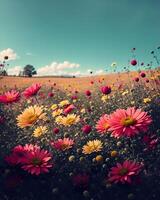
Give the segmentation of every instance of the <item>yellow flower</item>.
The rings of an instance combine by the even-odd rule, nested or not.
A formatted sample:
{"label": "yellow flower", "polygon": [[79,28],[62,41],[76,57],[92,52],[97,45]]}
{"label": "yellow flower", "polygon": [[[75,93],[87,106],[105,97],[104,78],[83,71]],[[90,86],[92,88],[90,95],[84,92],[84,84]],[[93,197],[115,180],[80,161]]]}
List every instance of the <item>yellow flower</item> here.
{"label": "yellow flower", "polygon": [[69,105],[69,101],[68,100],[64,100],[60,102],[59,105],[61,107],[66,106],[64,105]]}
{"label": "yellow flower", "polygon": [[107,95],[103,95],[101,98],[102,102],[105,103],[107,101],[108,97]]}
{"label": "yellow flower", "polygon": [[80,112],[83,113],[85,113],[86,112],[85,108],[82,108]]}
{"label": "yellow flower", "polygon": [[83,153],[86,154],[90,154],[94,152],[98,152],[102,150],[102,142],[99,140],[91,140],[93,141],[88,141],[86,145],[84,145],[82,149],[83,149]]}
{"label": "yellow flower", "polygon": [[62,109],[58,109],[54,111],[53,110],[52,116],[55,117],[61,115],[63,111]]}
{"label": "yellow flower", "polygon": [[57,104],[53,104],[51,107],[51,110],[53,110],[57,109],[58,105],[57,107]]}
{"label": "yellow flower", "polygon": [[70,126],[77,123],[78,121],[79,123],[80,117],[75,115],[76,114],[69,114],[65,117],[66,116],[57,119],[56,117],[56,122],[59,124],[61,124],[65,126]]}
{"label": "yellow flower", "polygon": [[145,103],[150,103],[151,101],[151,99],[149,98],[144,98],[143,101]]}
{"label": "yellow flower", "polygon": [[57,124],[61,124],[63,117],[61,116],[57,116],[59,117],[56,117],[55,121]]}
{"label": "yellow flower", "polygon": [[76,103],[78,101],[75,99],[74,98],[73,103]]}
{"label": "yellow flower", "polygon": [[20,114],[17,118],[17,124],[20,128],[24,128],[30,126],[31,126],[39,120],[42,119],[42,120],[46,120],[46,113],[43,113],[42,107],[38,106],[34,105],[36,106],[31,106],[25,109],[22,114]]}
{"label": "yellow flower", "polygon": [[114,150],[112,151],[111,151],[110,155],[111,153],[111,157],[116,157],[118,154],[118,152]]}
{"label": "yellow flower", "polygon": [[150,79],[152,80],[156,80],[156,77],[155,76],[151,76]]}
{"label": "yellow flower", "polygon": [[129,93],[128,89],[127,91],[126,89],[123,93],[122,91],[122,96],[123,96]]}
{"label": "yellow flower", "polygon": [[99,162],[103,162],[103,156],[101,155],[97,155],[95,158],[96,161]]}
{"label": "yellow flower", "polygon": [[45,126],[40,126],[38,127],[34,130],[33,135],[35,137],[40,137],[41,135],[46,133],[47,131],[47,127]]}

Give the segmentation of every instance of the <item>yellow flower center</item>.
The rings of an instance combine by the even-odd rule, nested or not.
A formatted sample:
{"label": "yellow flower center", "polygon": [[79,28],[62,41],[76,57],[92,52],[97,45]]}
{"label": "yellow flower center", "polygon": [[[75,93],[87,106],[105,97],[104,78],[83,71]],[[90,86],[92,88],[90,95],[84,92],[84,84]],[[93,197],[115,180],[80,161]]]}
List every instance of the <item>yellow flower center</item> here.
{"label": "yellow flower center", "polygon": [[106,123],[103,125],[104,129],[108,129],[109,127],[109,125],[110,124]]}
{"label": "yellow flower center", "polygon": [[28,118],[29,122],[32,123],[36,121],[37,120],[37,116],[35,115],[30,115]]}
{"label": "yellow flower center", "polygon": [[13,97],[12,96],[8,96],[6,97],[7,101],[12,101],[13,99]]}
{"label": "yellow flower center", "polygon": [[134,125],[136,122],[136,120],[130,117],[126,117],[126,118],[122,120],[122,125],[126,126],[126,127]]}
{"label": "yellow flower center", "polygon": [[66,120],[67,125],[68,124],[72,124],[75,120],[74,118],[69,118],[67,119]]}
{"label": "yellow flower center", "polygon": [[126,168],[122,168],[121,170],[120,168],[119,175],[123,176],[127,174],[128,173],[128,169]]}

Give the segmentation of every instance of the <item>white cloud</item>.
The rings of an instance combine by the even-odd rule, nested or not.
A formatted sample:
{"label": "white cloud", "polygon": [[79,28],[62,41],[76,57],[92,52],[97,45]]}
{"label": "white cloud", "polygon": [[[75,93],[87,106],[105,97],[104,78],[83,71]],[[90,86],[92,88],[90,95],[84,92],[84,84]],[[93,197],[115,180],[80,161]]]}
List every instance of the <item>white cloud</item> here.
{"label": "white cloud", "polygon": [[13,49],[9,48],[8,49],[2,50],[0,53],[0,61],[3,61],[5,56],[8,56],[8,60],[13,60],[17,59],[17,55],[14,51]]}
{"label": "white cloud", "polygon": [[96,72],[93,74],[98,75],[104,74],[104,72],[101,68],[100,70],[94,71]]}
{"label": "white cloud", "polygon": [[70,74],[68,73],[63,71],[63,70],[78,68],[80,65],[76,63],[71,63],[68,61],[64,61],[63,63],[53,62],[49,65],[43,66],[45,67],[39,67],[41,68],[37,69],[37,74],[38,76],[49,75],[64,75],[64,73]]}
{"label": "white cloud", "polygon": [[14,66],[16,67],[9,68],[7,71],[9,75],[19,75],[19,73],[22,69],[22,67],[20,66]]}

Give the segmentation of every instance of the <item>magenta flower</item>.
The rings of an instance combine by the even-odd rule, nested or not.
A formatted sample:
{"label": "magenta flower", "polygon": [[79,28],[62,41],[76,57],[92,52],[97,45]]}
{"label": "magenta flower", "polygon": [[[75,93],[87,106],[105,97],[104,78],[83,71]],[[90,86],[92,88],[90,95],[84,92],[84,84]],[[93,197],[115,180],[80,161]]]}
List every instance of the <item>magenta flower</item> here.
{"label": "magenta flower", "polygon": [[141,132],[145,132],[148,130],[149,126],[152,122],[152,120],[150,116],[149,116],[147,112],[141,111],[141,109],[136,109],[135,107],[131,107],[126,110],[122,109],[117,109],[114,113],[110,115],[109,122],[110,127],[109,130],[110,131],[112,132],[112,136],[116,137],[118,138],[124,136],[131,137]]}
{"label": "magenta flower", "polygon": [[23,93],[23,95],[27,98],[29,98],[36,95],[40,89],[41,87],[41,85],[39,84],[33,84],[33,85],[29,87],[26,89],[25,90]]}
{"label": "magenta flower", "polygon": [[101,92],[106,95],[110,94],[111,92],[111,87],[107,86],[102,86],[101,88]]}
{"label": "magenta flower", "polygon": [[111,172],[110,170],[108,177],[109,175],[109,179],[107,179],[111,182],[118,183],[118,182],[123,183],[132,183],[132,177],[137,176],[141,170],[142,167],[143,166],[133,161],[132,161],[127,160],[122,163],[124,164],[117,163],[117,165],[116,166],[111,168]]}

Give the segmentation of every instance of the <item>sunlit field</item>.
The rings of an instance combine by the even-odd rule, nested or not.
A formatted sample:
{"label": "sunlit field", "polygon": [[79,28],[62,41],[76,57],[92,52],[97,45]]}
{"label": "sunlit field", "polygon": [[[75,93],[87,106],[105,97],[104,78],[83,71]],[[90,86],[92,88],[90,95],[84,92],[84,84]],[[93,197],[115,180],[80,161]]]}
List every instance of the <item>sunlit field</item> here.
{"label": "sunlit field", "polygon": [[56,78],[50,77],[46,78],[42,77],[31,78],[21,77],[1,77],[0,82],[0,155],[1,177],[0,199],[8,200],[63,199],[88,199],[92,200],[113,199],[158,199],[160,192],[160,146],[159,142],[160,132],[160,99],[159,95],[160,87],[159,70],[150,70],[110,74],[102,76],[93,76],[77,78]]}

